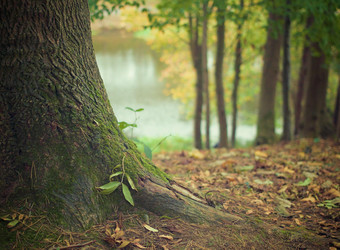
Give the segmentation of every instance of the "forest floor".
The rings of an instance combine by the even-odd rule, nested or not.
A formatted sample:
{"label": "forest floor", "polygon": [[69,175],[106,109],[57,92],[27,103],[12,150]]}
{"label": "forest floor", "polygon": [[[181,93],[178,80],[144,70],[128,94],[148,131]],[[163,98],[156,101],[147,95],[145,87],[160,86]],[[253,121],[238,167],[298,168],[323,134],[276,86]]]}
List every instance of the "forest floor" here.
{"label": "forest floor", "polygon": [[139,210],[132,211],[128,214],[117,213],[115,217],[102,225],[97,225],[83,234],[68,232],[59,229],[53,233],[63,235],[56,240],[48,242],[52,249],[108,249],[112,248],[141,249],[286,249],[340,249],[340,243],[340,184],[340,145],[331,141],[317,140],[298,140],[286,144],[266,145],[244,149],[220,149],[157,153],[154,157],[153,162],[180,184],[202,197],[217,209],[242,217],[247,221],[243,226],[223,225],[203,225],[191,224],[175,218],[161,217]]}

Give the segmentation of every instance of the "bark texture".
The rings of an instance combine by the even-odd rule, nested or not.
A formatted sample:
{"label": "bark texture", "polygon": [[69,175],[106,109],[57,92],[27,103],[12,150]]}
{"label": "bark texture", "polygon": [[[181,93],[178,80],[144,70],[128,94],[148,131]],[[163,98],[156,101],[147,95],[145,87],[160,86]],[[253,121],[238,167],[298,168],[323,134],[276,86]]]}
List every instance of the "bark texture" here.
{"label": "bark texture", "polygon": [[221,5],[218,5],[217,14],[217,40],[216,51],[215,74],[216,96],[219,127],[219,138],[218,147],[222,148],[223,147],[228,148],[227,121],[225,106],[224,90],[223,81],[223,67],[225,44],[225,18],[224,14],[225,10],[225,5],[221,3]]}
{"label": "bark texture", "polygon": [[[241,37],[243,22],[241,19],[240,23],[237,28],[237,41],[235,53],[235,61],[234,63],[235,75],[233,87],[232,98],[233,107],[232,116],[232,136],[231,141],[232,147],[235,147],[236,137],[237,120],[238,110],[237,104],[238,96],[238,90],[239,86],[241,69],[242,61],[242,48]],[[243,6],[244,6],[243,0],[240,0],[240,9],[243,10]]]}
{"label": "bark texture", "polygon": [[[300,68],[299,73],[299,77],[298,81],[297,92],[295,100],[295,106],[294,115],[295,119],[294,124],[294,135],[297,136],[299,132],[300,122],[302,110],[304,96],[305,90],[305,86],[307,85],[308,67],[310,59],[310,46],[308,36],[305,37],[305,38]],[[312,18],[308,18],[306,25],[306,29],[309,29],[312,23]]]}
{"label": "bark texture", "polygon": [[291,140],[291,115],[289,102],[290,80],[290,30],[291,22],[289,14],[290,8],[290,0],[286,0],[286,8],[287,13],[285,17],[284,24],[283,47],[283,60],[282,83],[282,87],[283,109],[283,133],[281,139],[285,141]]}
{"label": "bark texture", "polygon": [[[170,214],[196,221],[209,221],[212,215],[194,212],[186,214],[186,211],[212,211],[201,199],[191,195],[188,191],[182,194],[184,189],[176,189],[168,177],[138,152],[134,143],[128,140],[120,130],[107,96],[96,62],[92,45],[88,5],[86,0],[58,0],[54,1],[9,0],[0,2],[0,37],[0,120],[0,167],[1,210],[17,206],[31,205],[47,214],[48,218],[60,226],[76,230],[83,229],[102,221],[113,212],[114,207],[126,204],[119,190],[111,195],[99,195],[94,187],[108,183],[108,178],[114,168],[125,171],[133,180],[139,191],[133,193],[138,205],[161,214]],[[149,208],[150,203],[161,205]],[[155,189],[154,183],[163,188]]]}
{"label": "bark texture", "polygon": [[328,82],[328,76],[329,70],[325,60],[325,56],[317,44],[314,44],[314,48],[318,55],[311,56],[310,61],[309,68],[308,83],[305,96],[305,104],[303,110],[303,118],[301,128],[301,137],[315,138],[321,136],[323,127],[325,128],[328,119],[327,115],[326,106],[326,98]]}
{"label": "bark texture", "polygon": [[263,66],[260,95],[258,111],[257,134],[255,143],[258,144],[272,143],[275,139],[275,99],[277,80],[278,75],[279,71],[280,51],[281,45],[281,35],[279,30],[273,27],[277,27],[280,18],[277,14],[269,13],[268,22],[268,28],[267,37],[264,54]]}
{"label": "bark texture", "polygon": [[203,86],[202,63],[202,46],[199,42],[199,17],[193,18],[190,14],[189,19],[189,27],[190,47],[191,55],[196,74],[196,83],[195,88],[196,92],[195,103],[194,126],[194,146],[198,149],[202,149],[202,144],[201,125],[203,105],[203,90],[204,86]]}
{"label": "bark texture", "polygon": [[204,91],[205,116],[206,126],[206,131],[205,136],[206,134],[205,148],[208,149],[210,148],[210,103],[209,82],[209,78],[207,61],[207,54],[208,50],[207,46],[208,30],[208,2],[204,2],[203,4],[203,8],[202,39],[202,47],[201,45],[202,53],[202,75]]}

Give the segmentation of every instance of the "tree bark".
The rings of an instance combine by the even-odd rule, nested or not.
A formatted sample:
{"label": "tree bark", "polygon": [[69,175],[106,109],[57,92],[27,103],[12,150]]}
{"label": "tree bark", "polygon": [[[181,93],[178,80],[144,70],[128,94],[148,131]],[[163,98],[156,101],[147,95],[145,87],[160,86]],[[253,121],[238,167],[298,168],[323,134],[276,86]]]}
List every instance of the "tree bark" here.
{"label": "tree bark", "polygon": [[307,87],[306,92],[303,111],[303,118],[301,128],[301,137],[314,138],[321,136],[321,132],[324,125],[324,120],[327,116],[326,107],[326,98],[328,82],[328,77],[329,69],[327,64],[326,66],[325,56],[317,44],[314,44],[313,47],[318,54],[318,55],[311,56],[310,61],[309,68],[308,83]]}
{"label": "tree bark", "polygon": [[222,4],[217,6],[217,14],[216,18],[217,24],[217,46],[216,51],[215,74],[216,96],[219,127],[219,138],[218,147],[222,148],[223,147],[228,148],[227,121],[225,107],[224,89],[223,82],[223,67],[225,44],[225,13],[226,9],[224,4],[220,3]]}
{"label": "tree bark", "polygon": [[191,14],[189,17],[189,27],[190,47],[191,55],[193,63],[196,73],[196,83],[195,88],[196,92],[195,103],[194,126],[194,146],[198,149],[202,149],[201,123],[202,118],[203,100],[203,88],[202,65],[202,49],[199,43],[199,18],[197,15],[195,24]]}
{"label": "tree bark", "polygon": [[[232,116],[232,136],[231,141],[232,147],[235,147],[236,136],[237,120],[238,109],[237,104],[238,90],[240,79],[241,68],[242,62],[242,52],[241,35],[243,23],[243,20],[239,21],[242,22],[238,25],[237,32],[237,41],[235,53],[235,60],[234,65],[235,71],[235,75],[233,87],[232,98],[233,107]],[[240,9],[243,10],[243,0],[241,0],[240,3]]]}
{"label": "tree bark", "polygon": [[289,14],[290,8],[290,0],[286,0],[286,8],[287,14],[285,15],[284,24],[283,48],[283,60],[282,83],[282,87],[283,109],[283,133],[281,139],[285,141],[291,140],[291,115],[289,103],[290,78],[290,25],[291,23]]}
{"label": "tree bark", "polygon": [[339,142],[340,138],[340,74],[338,74],[338,88],[337,93],[336,104],[334,112],[334,125],[336,129],[336,137]]}
{"label": "tree bark", "polygon": [[[0,3],[1,14],[0,19],[0,110],[0,170],[1,210],[18,207],[33,206],[58,225],[75,230],[87,228],[111,215],[114,207],[125,205],[123,196],[119,190],[112,195],[99,195],[95,188],[108,182],[108,178],[112,171],[123,171],[130,176],[139,191],[132,193],[137,205],[161,214],[175,215],[192,221],[233,220],[238,218],[228,215],[224,216],[210,207],[201,199],[192,195],[179,186],[138,152],[135,144],[126,138],[119,128],[104,87],[96,62],[92,45],[88,5],[86,0],[57,0],[53,1],[7,0]],[[149,204],[158,204],[151,208]]]}
{"label": "tree bark", "polygon": [[204,90],[205,97],[204,104],[205,102],[206,130],[206,141],[205,145],[206,149],[210,149],[210,106],[209,85],[209,77],[208,73],[207,56],[207,47],[208,25],[208,2],[204,0],[203,5],[203,14],[202,35],[202,47],[201,45],[202,53],[202,75]]}
{"label": "tree bark", "polygon": [[[297,136],[299,132],[300,122],[302,110],[302,103],[304,95],[305,89],[308,73],[308,66],[310,58],[310,49],[309,40],[307,36],[305,38],[302,56],[299,74],[298,84],[297,88],[297,92],[295,100],[295,111],[294,115],[295,119],[294,124],[294,135]],[[306,25],[306,29],[308,29],[312,23],[312,18],[308,18]]]}
{"label": "tree bark", "polygon": [[281,36],[278,30],[274,30],[273,23],[279,22],[280,18],[278,15],[270,12],[268,19],[268,29],[264,55],[264,61],[262,74],[260,95],[258,111],[257,132],[255,143],[257,145],[261,144],[270,143],[274,142],[275,138],[275,98],[277,79],[279,71],[280,50],[281,46]]}

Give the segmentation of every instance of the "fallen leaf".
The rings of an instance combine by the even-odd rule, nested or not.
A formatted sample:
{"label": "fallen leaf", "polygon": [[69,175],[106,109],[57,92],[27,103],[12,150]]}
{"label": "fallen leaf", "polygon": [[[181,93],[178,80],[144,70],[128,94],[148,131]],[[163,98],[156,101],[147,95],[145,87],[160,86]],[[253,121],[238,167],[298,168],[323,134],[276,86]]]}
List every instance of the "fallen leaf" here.
{"label": "fallen leaf", "polygon": [[287,185],[283,186],[279,191],[278,189],[278,193],[283,193],[287,190],[288,186],[289,185]]}
{"label": "fallen leaf", "polygon": [[330,190],[325,193],[328,195],[333,195],[335,197],[340,197],[340,192],[337,190],[333,188],[330,189]]}
{"label": "fallen leaf", "polygon": [[254,211],[252,209],[248,209],[250,210],[247,210],[246,214],[248,215],[253,213]]}
{"label": "fallen leaf", "polygon": [[296,224],[300,226],[301,224],[301,223],[296,217],[294,220]]}
{"label": "fallen leaf", "polygon": [[173,237],[169,235],[159,235],[160,238],[168,239],[169,240],[173,240]]}
{"label": "fallen leaf", "polygon": [[312,179],[308,178],[306,178],[303,182],[301,181],[296,184],[298,186],[308,186],[312,181]]}
{"label": "fallen leaf", "polygon": [[158,232],[158,230],[154,228],[153,228],[150,226],[146,224],[143,224],[143,227],[152,232],[156,232],[154,233]]}
{"label": "fallen leaf", "polygon": [[205,158],[205,155],[200,151],[196,149],[190,152],[189,153],[188,155],[193,158],[195,159],[202,160]]}
{"label": "fallen leaf", "polygon": [[143,246],[139,243],[133,243],[133,245],[141,249],[144,249],[147,248]]}
{"label": "fallen leaf", "polygon": [[283,171],[290,174],[294,174],[295,172],[295,171],[289,168],[288,167],[287,165],[282,171]]}
{"label": "fallen leaf", "polygon": [[132,242],[128,241],[123,241],[125,240],[121,241],[121,244],[117,247],[120,248],[118,249],[123,248],[127,246]]}
{"label": "fallen leaf", "polygon": [[258,158],[267,158],[268,156],[269,155],[261,151],[255,151],[255,159]]}
{"label": "fallen leaf", "polygon": [[315,203],[316,202],[315,198],[310,195],[310,196],[307,197],[300,200],[306,202],[311,201],[309,202]]}

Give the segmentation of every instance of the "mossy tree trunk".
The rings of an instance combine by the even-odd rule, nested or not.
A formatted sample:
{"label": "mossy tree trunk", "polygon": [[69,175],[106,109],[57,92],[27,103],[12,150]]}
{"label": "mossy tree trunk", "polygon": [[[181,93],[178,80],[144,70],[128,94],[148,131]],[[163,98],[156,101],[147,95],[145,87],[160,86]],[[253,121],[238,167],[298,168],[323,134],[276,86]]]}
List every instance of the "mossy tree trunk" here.
{"label": "mossy tree trunk", "polygon": [[3,0],[0,4],[1,13],[0,20],[0,106],[0,171],[1,209],[22,205],[24,200],[47,212],[51,220],[67,228],[78,229],[86,228],[105,219],[113,211],[112,207],[124,200],[119,193],[106,196],[97,194],[95,187],[107,183],[113,167],[120,164],[125,166],[124,170],[131,177],[138,189],[133,195],[137,204],[161,214],[178,215],[196,221],[210,220],[203,212],[210,209],[201,199],[195,200],[181,194],[181,190],[162,172],[139,154],[134,144],[127,139],[119,129],[98,70],[92,45],[88,5],[86,0],[59,0],[51,1],[13,0]]}
{"label": "mossy tree trunk", "polygon": [[281,46],[281,37],[280,30],[277,28],[280,22],[281,18],[277,14],[270,12],[268,19],[268,26],[267,37],[264,54],[260,94],[258,113],[256,144],[260,144],[271,143],[275,140],[275,100],[277,80],[279,71],[280,50]]}

